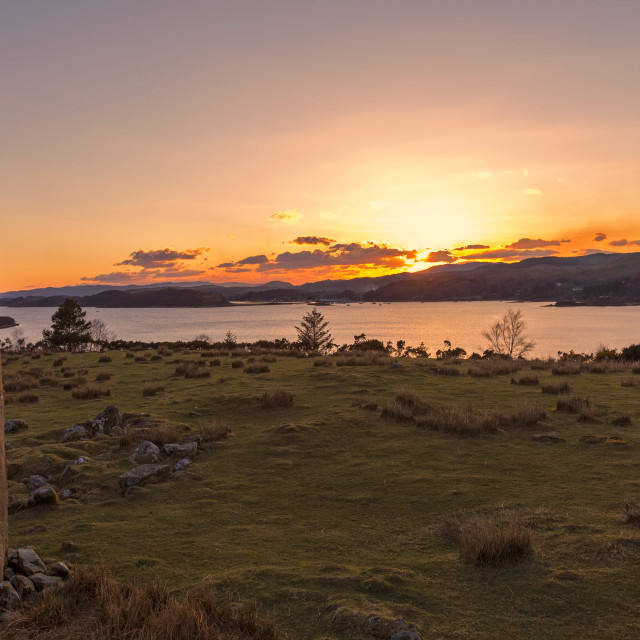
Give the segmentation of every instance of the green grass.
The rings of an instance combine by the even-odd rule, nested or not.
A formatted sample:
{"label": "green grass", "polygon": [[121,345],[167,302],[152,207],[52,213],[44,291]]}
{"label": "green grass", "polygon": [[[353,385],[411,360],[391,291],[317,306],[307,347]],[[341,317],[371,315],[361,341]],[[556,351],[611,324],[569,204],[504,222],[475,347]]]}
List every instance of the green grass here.
{"label": "green grass", "polygon": [[[69,354],[65,366],[88,370],[89,381],[102,369],[111,373],[108,398],[76,400],[61,385],[38,387],[39,404],[8,403],[5,419],[23,418],[31,429],[7,436],[11,493],[25,491],[18,481],[40,467],[89,455],[89,463],[75,467],[71,485],[80,489],[80,501],[64,501],[60,507],[25,510],[10,516],[11,546],[34,545],[41,555],[63,558],[60,543],[71,539],[78,547],[77,563],[104,562],[120,580],[166,580],[173,591],[191,587],[206,579],[238,601],[256,601],[274,617],[279,628],[290,639],[366,637],[330,623],[337,606],[406,619],[420,630],[423,638],[573,638],[635,638],[640,632],[639,598],[640,529],[625,520],[625,505],[640,498],[639,451],[640,387],[621,387],[621,373],[582,373],[571,380],[572,394],[586,398],[599,411],[598,423],[580,423],[575,414],[556,411],[557,396],[541,393],[539,386],[511,385],[510,376],[476,377],[468,375],[468,363],[457,366],[462,375],[446,376],[406,359],[398,369],[383,364],[352,367],[314,367],[314,360],[280,357],[264,375],[246,375],[225,356],[207,379],[175,377],[176,362],[138,361],[114,351],[111,363],[97,364],[95,354]],[[196,432],[203,421],[218,420],[232,430],[228,438],[206,443],[188,470],[165,483],[146,487],[125,498],[118,493],[117,477],[132,466],[126,461],[134,447],[120,448],[118,437],[93,440],[85,451],[80,443],[62,443],[62,429],[92,418],[108,404],[117,404],[123,412],[140,412]],[[512,412],[524,400],[548,415],[533,429],[510,428],[472,438],[419,428],[413,423],[385,420],[380,415],[400,390],[438,408],[469,403],[476,412]],[[529,527],[534,553],[524,561],[485,567],[462,561],[458,544],[440,534],[443,523],[461,513],[486,517],[506,508]],[[295,394],[291,407],[262,409],[262,396],[280,389]],[[5,365],[6,375],[32,365],[53,370],[54,356],[44,356],[35,363],[25,359]],[[535,442],[532,434],[555,431],[566,443]],[[584,435],[621,436],[592,446],[578,441]],[[165,386],[162,395],[143,396],[148,379]],[[538,370],[540,385],[558,382],[550,370]],[[631,424],[610,424],[622,412],[630,417]],[[47,530],[33,535],[24,532],[41,523]],[[198,353],[181,358],[201,360]],[[377,403],[377,411],[361,408]],[[517,375],[532,374],[526,367]]]}

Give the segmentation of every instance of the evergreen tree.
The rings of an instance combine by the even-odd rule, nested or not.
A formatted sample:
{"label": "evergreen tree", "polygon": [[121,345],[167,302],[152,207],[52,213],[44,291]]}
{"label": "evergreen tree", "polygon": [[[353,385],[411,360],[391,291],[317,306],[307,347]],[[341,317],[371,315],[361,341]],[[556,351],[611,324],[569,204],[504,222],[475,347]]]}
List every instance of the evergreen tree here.
{"label": "evergreen tree", "polygon": [[43,330],[43,339],[52,347],[60,347],[68,351],[78,350],[84,345],[91,341],[91,323],[85,320],[86,313],[75,300],[67,298],[53,315],[51,329],[47,329]]}
{"label": "evergreen tree", "polygon": [[303,316],[300,327],[295,327],[298,334],[298,345],[305,350],[322,352],[327,351],[334,346],[332,337],[330,333],[327,329],[328,321],[325,321],[324,316],[315,308],[311,311]]}

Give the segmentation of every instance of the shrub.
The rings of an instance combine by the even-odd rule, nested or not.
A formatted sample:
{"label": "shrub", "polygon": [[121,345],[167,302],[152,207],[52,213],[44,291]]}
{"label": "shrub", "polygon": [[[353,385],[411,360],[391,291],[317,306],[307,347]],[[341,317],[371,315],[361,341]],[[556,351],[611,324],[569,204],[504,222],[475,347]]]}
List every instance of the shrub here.
{"label": "shrub", "polygon": [[172,350],[165,345],[160,345],[157,349],[157,353],[158,355],[163,357],[167,357],[172,355]]}
{"label": "shrub", "polygon": [[542,393],[556,395],[563,394],[567,394],[571,392],[571,387],[567,381],[563,381],[556,383],[551,383],[543,385],[541,389]]}
{"label": "shrub", "polygon": [[97,385],[89,383],[86,386],[74,388],[72,392],[72,397],[75,399],[95,399],[101,397],[105,397],[110,395],[110,389],[105,389]]}
{"label": "shrub", "polygon": [[244,362],[240,360],[233,360],[231,364],[232,368],[243,368],[244,366]]}
{"label": "shrub", "polygon": [[220,441],[228,438],[231,433],[230,427],[215,417],[211,419],[203,419],[198,423],[197,432],[205,442]]}
{"label": "shrub", "polygon": [[437,374],[447,376],[457,376],[461,375],[460,370],[458,367],[451,365],[444,365],[434,370]]}
{"label": "shrub", "polygon": [[147,397],[148,396],[154,396],[160,393],[164,392],[165,388],[163,384],[157,381],[149,381],[145,383],[143,389],[143,396]]}
{"label": "shrub", "polygon": [[545,360],[538,359],[530,360],[528,363],[531,370],[547,370],[551,369],[555,362],[553,358],[549,358]]}
{"label": "shrub", "polygon": [[531,531],[525,527],[517,516],[512,514],[503,514],[492,517],[476,515],[468,518],[462,525],[458,539],[458,544],[461,558],[464,562],[478,566],[495,565],[507,562],[516,562],[525,560],[532,556],[534,551],[532,542]]}
{"label": "shrub", "polygon": [[314,367],[332,367],[333,365],[333,361],[329,358],[323,357],[325,358],[318,358],[314,359]]}
{"label": "shrub", "polygon": [[490,358],[485,360],[475,361],[473,365],[469,367],[468,374],[473,377],[492,377],[500,375],[506,375],[514,373],[522,368],[522,364],[516,360],[509,360],[502,358]]}
{"label": "shrub", "polygon": [[52,366],[55,367],[61,367],[66,359],[66,357],[62,356],[63,357],[58,357],[53,360]]}
{"label": "shrub", "polygon": [[56,372],[50,371],[46,371],[40,376],[39,381],[40,386],[55,386],[58,384],[59,380]]}
{"label": "shrub", "polygon": [[85,377],[81,375],[77,375],[72,378],[71,379],[69,383],[71,386],[71,388],[75,388],[83,385],[87,383],[86,377]]}
{"label": "shrub", "polygon": [[98,362],[99,364],[106,363],[110,363],[113,361],[112,360],[111,356],[107,355],[103,355],[99,357]]}
{"label": "shrub", "polygon": [[254,374],[269,373],[270,370],[267,364],[254,363],[256,364],[249,364],[244,367],[244,373],[250,374]]}
{"label": "shrub", "polygon": [[600,415],[600,412],[594,407],[586,405],[579,409],[577,420],[580,422],[597,422]]}
{"label": "shrub", "polygon": [[23,394],[16,399],[20,403],[26,404],[37,403],[39,400],[39,396],[35,394]]}
{"label": "shrub", "polygon": [[275,356],[271,356],[265,355],[260,358],[260,361],[266,363],[275,363],[277,362],[277,358]]}
{"label": "shrub", "polygon": [[632,387],[636,385],[634,378],[630,376],[626,376],[628,377],[624,377],[621,381],[621,386],[624,387]]}
{"label": "shrub", "polygon": [[133,353],[131,352],[126,352],[125,358],[128,359],[133,359],[135,357]]}
{"label": "shrub", "polygon": [[336,366],[359,366],[380,365],[389,363],[389,358],[386,353],[382,353],[378,351],[354,351],[345,356],[337,357],[336,362]]}
{"label": "shrub", "polygon": [[640,526],[640,501],[634,498],[628,498],[625,504],[625,512],[624,523],[635,526]]}
{"label": "shrub", "polygon": [[279,389],[278,389],[271,393],[265,392],[261,399],[261,405],[263,409],[267,409],[279,407],[283,407],[284,408],[292,406],[294,397],[292,393]]}
{"label": "shrub", "polygon": [[100,382],[109,381],[111,378],[111,373],[108,372],[103,370],[99,370],[101,371],[98,371],[95,378],[96,382]]}
{"label": "shrub", "polygon": [[31,389],[39,385],[38,379],[30,376],[19,373],[12,375],[6,375],[4,381],[4,388],[5,392],[19,392]]}
{"label": "shrub", "polygon": [[495,433],[498,429],[498,425],[493,416],[487,414],[475,415],[470,403],[463,403],[455,406],[435,409],[418,416],[414,416],[414,420],[417,426],[452,434],[470,436],[476,436],[485,433]]}
{"label": "shrub", "polygon": [[141,363],[145,362],[147,361],[145,357],[143,356],[135,356],[134,361],[134,362]]}
{"label": "shrub", "polygon": [[252,356],[251,356],[247,358],[247,362],[251,364],[256,362],[256,358]]}
{"label": "shrub", "polygon": [[161,361],[163,360],[162,356],[161,356],[158,354],[154,354],[150,356],[150,361],[154,362]]}
{"label": "shrub", "polygon": [[220,359],[216,358],[210,360],[209,365],[211,367],[221,366],[221,362]]}
{"label": "shrub", "polygon": [[382,418],[396,421],[397,422],[401,422],[412,421],[414,417],[412,407],[409,406],[396,401],[394,401],[383,409],[381,414]]}
{"label": "shrub", "polygon": [[537,375],[533,374],[521,374],[520,376],[511,378],[511,384],[517,385],[530,386],[534,386],[539,384],[539,380]]}
{"label": "shrub", "polygon": [[576,396],[562,395],[556,400],[556,407],[557,411],[571,413],[577,413],[581,410],[590,406],[588,398]]}
{"label": "shrub", "polygon": [[174,375],[179,376],[183,376],[188,379],[205,378],[210,377],[210,371],[207,370],[204,365],[190,361],[185,361],[178,365],[175,370]]}
{"label": "shrub", "polygon": [[531,428],[537,425],[538,422],[546,417],[546,412],[542,409],[533,405],[529,402],[525,400],[520,402],[514,410],[506,414],[495,414],[496,421],[504,428],[508,427],[515,428]]}

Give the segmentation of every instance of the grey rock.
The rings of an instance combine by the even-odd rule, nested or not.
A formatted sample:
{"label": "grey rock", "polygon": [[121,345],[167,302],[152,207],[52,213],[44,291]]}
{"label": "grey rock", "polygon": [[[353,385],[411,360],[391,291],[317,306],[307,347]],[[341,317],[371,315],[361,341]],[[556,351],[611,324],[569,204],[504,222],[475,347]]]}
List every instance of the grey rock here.
{"label": "grey rock", "polygon": [[160,458],[160,448],[152,442],[147,440],[144,440],[138,445],[133,454],[129,458],[130,463],[145,464],[157,463]]}
{"label": "grey rock", "polygon": [[22,600],[23,599],[35,592],[35,587],[31,580],[25,576],[18,574],[10,581],[12,585]]}
{"label": "grey rock", "polygon": [[85,464],[91,460],[88,456],[80,456],[79,458],[75,460],[73,464],[76,465],[80,465]]}
{"label": "grey rock", "polygon": [[71,498],[75,497],[73,490],[69,489],[64,489],[60,491],[58,495],[61,500],[67,500]]}
{"label": "grey rock", "polygon": [[72,541],[63,541],[61,545],[61,550],[64,551],[69,552],[73,552],[77,551],[77,547],[76,546]]}
{"label": "grey rock", "polygon": [[187,457],[188,458],[184,458],[177,462],[173,468],[173,472],[176,473],[182,471],[188,466],[192,464],[192,460],[191,459]]}
{"label": "grey rock", "polygon": [[7,581],[11,581],[12,579],[16,574],[14,569],[10,567],[7,566],[4,570],[3,577],[3,579]]}
{"label": "grey rock", "polygon": [[2,581],[0,584],[0,607],[1,607],[7,610],[14,610],[20,606],[20,597],[9,581]]}
{"label": "grey rock", "polygon": [[91,428],[92,434],[109,435],[112,429],[118,427],[122,427],[122,419],[121,414],[117,406],[113,405],[108,406],[94,418],[91,424]]}
{"label": "grey rock", "polygon": [[42,573],[46,572],[46,567],[34,550],[27,548],[17,549],[17,566],[22,573],[28,577],[38,573]]}
{"label": "grey rock", "polygon": [[544,442],[558,442],[556,443],[567,442],[564,438],[559,437],[556,432],[550,432],[548,433],[536,434],[532,436],[532,439],[537,441]]}
{"label": "grey rock", "polygon": [[189,443],[182,444],[172,443],[164,445],[161,450],[161,454],[165,457],[178,458],[193,457],[196,455],[198,446],[196,442],[187,442]]}
{"label": "grey rock", "polygon": [[44,477],[39,475],[33,475],[23,482],[29,490],[32,491],[40,487],[50,485],[49,481]]}
{"label": "grey rock", "polygon": [[135,468],[123,474],[119,478],[119,487],[123,494],[130,488],[152,482],[157,482],[168,478],[170,474],[170,469],[169,465],[153,464],[146,464]]}
{"label": "grey rock", "polygon": [[50,576],[43,573],[36,573],[32,575],[31,574],[30,579],[34,586],[36,591],[40,592],[44,590],[58,586],[62,584],[62,578],[55,576]]}
{"label": "grey rock", "polygon": [[49,567],[49,573],[50,575],[59,577],[65,580],[69,578],[71,572],[69,567],[65,564],[61,562],[56,562]]}
{"label": "grey rock", "polygon": [[421,640],[421,637],[415,629],[409,629],[405,630],[402,630],[398,632],[391,636],[391,640]]}
{"label": "grey rock", "polygon": [[25,421],[18,419],[9,420],[4,422],[4,429],[5,433],[14,433],[19,431],[29,429],[28,425]]}
{"label": "grey rock", "polygon": [[59,496],[53,487],[49,486],[44,486],[38,488],[31,492],[29,499],[29,506],[48,505],[54,505],[59,503]]}
{"label": "grey rock", "polygon": [[75,426],[64,429],[63,434],[63,442],[74,441],[84,439],[89,437],[89,433],[87,429],[82,425],[75,425]]}

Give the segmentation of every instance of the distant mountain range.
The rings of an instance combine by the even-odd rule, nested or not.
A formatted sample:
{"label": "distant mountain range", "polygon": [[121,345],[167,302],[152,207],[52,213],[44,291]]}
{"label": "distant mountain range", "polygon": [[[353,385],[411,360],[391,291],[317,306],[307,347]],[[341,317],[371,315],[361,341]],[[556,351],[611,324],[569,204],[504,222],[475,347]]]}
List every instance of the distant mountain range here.
{"label": "distant mountain range", "polygon": [[84,285],[0,293],[0,305],[11,307],[44,306],[58,307],[68,296],[75,299],[84,307],[205,307],[226,305],[232,302],[284,302],[326,299],[378,301],[425,301],[492,300],[552,301],[561,304],[640,304],[640,253],[614,254],[599,253],[586,256],[564,258],[552,257],[527,259],[516,263],[468,263],[438,266],[415,273],[401,273],[385,276],[311,282],[296,286],[280,280],[258,285],[239,283],[221,284],[204,282],[170,283],[116,287],[107,285]]}

